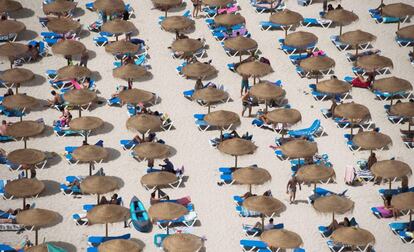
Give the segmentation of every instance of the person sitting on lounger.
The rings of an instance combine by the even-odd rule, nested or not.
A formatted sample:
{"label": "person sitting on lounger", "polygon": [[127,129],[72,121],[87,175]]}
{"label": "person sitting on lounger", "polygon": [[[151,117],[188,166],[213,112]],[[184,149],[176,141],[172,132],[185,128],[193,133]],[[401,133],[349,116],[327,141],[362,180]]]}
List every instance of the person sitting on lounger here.
{"label": "person sitting on lounger", "polygon": [[6,133],[8,126],[12,123],[7,123],[7,121],[6,120],[2,120],[2,122],[0,126],[0,136],[7,136]]}
{"label": "person sitting on lounger", "polygon": [[254,229],[258,229],[266,231],[268,230],[272,230],[274,227],[274,219],[272,218],[270,218],[268,224],[265,224],[263,228],[261,222],[257,222],[253,227]]}
{"label": "person sitting on lounger", "polygon": [[121,198],[118,197],[118,194],[113,194],[109,202],[109,204],[111,204],[120,205],[121,203]]}
{"label": "person sitting on lounger", "polygon": [[10,88],[8,88],[6,92],[3,96],[3,97],[7,97],[8,96],[14,95],[14,93],[12,89]]}
{"label": "person sitting on lounger", "polygon": [[67,186],[71,188],[71,190],[75,190],[80,188],[80,181],[78,179],[74,179],[73,181],[67,184]]}
{"label": "person sitting on lounger", "polygon": [[334,8],[332,4],[329,4],[327,7],[327,11],[335,10],[334,9]]}
{"label": "person sitting on lounger", "polygon": [[102,196],[98,204],[98,205],[109,204],[110,204],[110,200],[109,202],[105,196]]}
{"label": "person sitting on lounger", "polygon": [[67,108],[65,108],[62,113],[62,114],[59,118],[60,126],[63,127],[68,127],[70,122],[72,118],[72,114],[70,112]]}
{"label": "person sitting on lounger", "polygon": [[369,157],[368,159],[366,168],[369,170],[370,170],[373,165],[377,162],[376,154],[373,152],[372,152]]}
{"label": "person sitting on lounger", "polygon": [[264,192],[263,195],[263,196],[267,196],[271,197],[272,195],[272,194],[271,190],[268,190]]}
{"label": "person sitting on lounger", "polygon": [[53,95],[53,99],[49,100],[48,98],[48,103],[50,107],[58,106],[63,104],[63,101],[61,97],[56,91],[52,90],[51,93]]}
{"label": "person sitting on lounger", "polygon": [[174,166],[172,162],[171,162],[168,158],[163,160],[164,162],[164,164],[160,164],[159,166],[163,168],[161,169],[166,172],[169,172],[175,174],[176,172],[174,168]]}
{"label": "person sitting on lounger", "polygon": [[403,176],[401,179],[401,192],[408,192],[409,190],[409,183],[408,178],[407,176]]}

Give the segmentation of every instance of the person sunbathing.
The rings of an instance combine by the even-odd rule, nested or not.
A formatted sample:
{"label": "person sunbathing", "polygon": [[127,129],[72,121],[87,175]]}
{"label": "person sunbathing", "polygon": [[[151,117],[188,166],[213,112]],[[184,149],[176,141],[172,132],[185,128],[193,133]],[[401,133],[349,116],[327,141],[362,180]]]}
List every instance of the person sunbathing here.
{"label": "person sunbathing", "polygon": [[354,78],[351,83],[353,87],[366,88],[370,88],[371,83],[374,81],[374,75],[372,74],[370,74],[366,80],[362,75],[356,75],[358,76]]}
{"label": "person sunbathing", "polygon": [[109,204],[111,204],[120,205],[121,203],[121,198],[117,196],[119,195],[117,194],[113,194],[109,202]]}
{"label": "person sunbathing", "polygon": [[275,225],[274,224],[274,219],[272,218],[270,218],[268,224],[265,224],[263,228],[261,222],[256,222],[256,223],[253,227],[253,229],[258,229],[263,230],[265,231],[274,229]]}
{"label": "person sunbathing", "polygon": [[102,196],[98,204],[99,205],[110,204],[110,200],[109,202],[105,196]]}
{"label": "person sunbathing", "polygon": [[10,124],[12,123],[8,123],[6,120],[2,120],[2,122],[0,126],[0,136],[7,136],[6,134],[8,126],[12,125]]}
{"label": "person sunbathing", "polygon": [[59,118],[59,122],[61,127],[68,127],[70,122],[72,118],[72,114],[70,112],[67,108],[65,108],[62,113],[62,114]]}
{"label": "person sunbathing", "polygon": [[68,183],[67,186],[71,188],[71,190],[79,189],[80,187],[80,181],[78,179],[74,179],[73,181]]}

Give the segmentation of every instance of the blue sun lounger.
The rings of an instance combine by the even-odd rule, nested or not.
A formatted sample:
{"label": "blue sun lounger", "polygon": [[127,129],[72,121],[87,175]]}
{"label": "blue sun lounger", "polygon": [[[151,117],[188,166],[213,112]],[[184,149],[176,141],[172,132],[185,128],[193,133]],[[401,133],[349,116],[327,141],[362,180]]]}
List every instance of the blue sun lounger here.
{"label": "blue sun lounger", "polygon": [[242,248],[242,250],[246,252],[259,251],[259,250],[264,252],[266,251],[270,252],[272,251],[265,242],[257,240],[248,240],[242,239],[244,240],[240,240],[240,245]]}
{"label": "blue sun lounger", "polygon": [[3,252],[16,252],[16,250],[12,247],[8,245],[4,244],[0,244],[0,251]]}
{"label": "blue sun lounger", "polygon": [[318,135],[319,136],[323,134],[324,133],[324,129],[321,125],[321,121],[318,119],[316,120],[315,120],[309,128],[302,129],[298,130],[289,130],[287,134],[293,137],[310,137]]}
{"label": "blue sun lounger", "polygon": [[[409,227],[410,223],[408,222],[393,222],[388,224],[391,230],[394,234],[398,235],[400,231],[406,231]],[[412,221],[411,224],[414,225],[414,221]]]}
{"label": "blue sun lounger", "polygon": [[119,239],[129,240],[131,238],[131,234],[123,234],[125,235],[117,236],[107,236],[109,237],[101,236],[89,236],[88,239],[88,244],[94,247],[97,247],[102,243],[110,240]]}

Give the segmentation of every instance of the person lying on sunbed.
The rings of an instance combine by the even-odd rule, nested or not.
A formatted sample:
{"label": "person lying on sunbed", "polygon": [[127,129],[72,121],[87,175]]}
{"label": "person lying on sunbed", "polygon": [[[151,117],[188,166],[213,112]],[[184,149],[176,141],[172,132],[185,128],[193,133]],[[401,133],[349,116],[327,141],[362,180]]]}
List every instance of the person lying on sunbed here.
{"label": "person lying on sunbed", "polygon": [[265,224],[263,228],[261,222],[257,222],[253,227],[253,229],[258,229],[267,231],[268,230],[274,229],[275,225],[274,224],[274,219],[272,218],[270,218],[268,224]]}
{"label": "person lying on sunbed", "polygon": [[329,229],[331,233],[332,232],[337,229],[343,227],[349,227],[351,226],[350,221],[346,216],[343,221],[338,223],[336,219],[334,219],[328,227],[328,231]]}

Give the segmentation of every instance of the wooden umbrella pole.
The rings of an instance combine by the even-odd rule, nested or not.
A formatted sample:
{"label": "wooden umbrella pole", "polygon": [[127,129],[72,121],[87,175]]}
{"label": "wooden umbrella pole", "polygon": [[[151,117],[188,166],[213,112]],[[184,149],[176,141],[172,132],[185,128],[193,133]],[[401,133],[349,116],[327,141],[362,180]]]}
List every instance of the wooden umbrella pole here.
{"label": "wooden umbrella pole", "polygon": [[35,245],[38,245],[38,228],[35,227]]}
{"label": "wooden umbrella pole", "polygon": [[108,223],[105,223],[105,237],[108,237]]}

